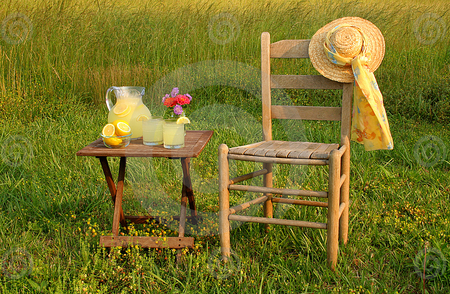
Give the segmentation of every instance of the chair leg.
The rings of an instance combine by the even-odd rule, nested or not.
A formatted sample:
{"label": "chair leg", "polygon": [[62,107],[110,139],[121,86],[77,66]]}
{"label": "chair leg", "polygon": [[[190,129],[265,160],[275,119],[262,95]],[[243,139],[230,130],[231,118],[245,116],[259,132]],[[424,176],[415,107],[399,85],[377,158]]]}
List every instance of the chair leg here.
{"label": "chair leg", "polygon": [[[263,168],[267,169],[269,172],[263,176],[263,183],[264,187],[273,187],[272,172],[272,163],[263,163]],[[268,200],[265,201],[264,206],[264,216],[267,218],[273,218],[273,209],[272,194],[267,192],[266,196],[268,196]],[[266,223],[265,227],[266,233],[269,229],[270,225]]]}
{"label": "chair leg", "polygon": [[350,164],[350,151],[349,149],[343,154],[342,161],[342,169],[341,173],[346,175],[346,178],[341,188],[341,194],[340,198],[341,203],[345,203],[345,207],[340,218],[339,231],[339,238],[342,243],[346,244],[348,240],[348,232],[349,210],[349,198]]}
{"label": "chair leg", "polygon": [[221,250],[222,257],[226,259],[231,256],[230,234],[229,211],[229,165],[227,156],[228,154],[228,146],[222,143],[219,147],[218,157],[219,173],[219,231]]}
{"label": "chair leg", "polygon": [[327,257],[328,263],[333,271],[337,262],[339,229],[339,208],[340,198],[339,200],[340,189],[339,185],[340,181],[340,159],[338,155],[334,152],[330,153],[329,172],[329,178],[328,201],[328,210],[327,233]]}

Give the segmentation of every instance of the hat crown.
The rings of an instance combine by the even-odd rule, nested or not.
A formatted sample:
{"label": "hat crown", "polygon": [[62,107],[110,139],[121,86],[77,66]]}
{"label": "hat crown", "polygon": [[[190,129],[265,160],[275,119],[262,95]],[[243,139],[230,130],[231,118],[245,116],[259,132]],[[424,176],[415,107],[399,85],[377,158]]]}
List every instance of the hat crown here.
{"label": "hat crown", "polygon": [[363,36],[357,28],[347,26],[339,28],[331,34],[330,39],[330,44],[333,46],[337,53],[343,57],[349,58],[353,58],[360,54],[362,50],[363,44]]}
{"label": "hat crown", "polygon": [[344,17],[335,20],[325,25],[316,32],[311,39],[308,52],[311,61],[316,70],[325,77],[338,82],[347,83],[352,83],[355,79],[354,74],[351,66],[348,66],[356,56],[365,57],[364,61],[371,72],[374,72],[380,65],[385,53],[385,45],[384,38],[380,30],[374,24],[367,20],[357,17]]}

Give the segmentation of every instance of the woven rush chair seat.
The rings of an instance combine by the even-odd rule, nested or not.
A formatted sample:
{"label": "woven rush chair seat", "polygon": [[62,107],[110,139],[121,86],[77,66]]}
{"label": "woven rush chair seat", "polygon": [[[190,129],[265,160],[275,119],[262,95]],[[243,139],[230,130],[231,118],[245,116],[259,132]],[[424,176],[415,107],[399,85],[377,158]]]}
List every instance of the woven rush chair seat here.
{"label": "woven rush chair seat", "polygon": [[[264,157],[300,159],[322,159],[326,160],[329,159],[331,151],[335,150],[339,148],[339,144],[311,143],[313,142],[294,142],[273,140],[271,141],[264,141],[244,146],[230,148],[228,154],[243,155],[251,157]],[[251,158],[247,159],[251,162]]]}

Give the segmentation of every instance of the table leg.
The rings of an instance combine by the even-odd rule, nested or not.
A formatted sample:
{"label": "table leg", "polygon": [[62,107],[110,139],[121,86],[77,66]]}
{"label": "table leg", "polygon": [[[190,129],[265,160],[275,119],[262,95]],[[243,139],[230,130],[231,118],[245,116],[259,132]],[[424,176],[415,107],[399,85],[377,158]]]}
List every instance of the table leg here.
{"label": "table leg", "polygon": [[[118,233],[118,226],[119,222],[123,227],[127,227],[127,226],[122,208],[123,184],[124,177],[125,173],[126,157],[121,157],[120,162],[118,181],[117,188],[112,177],[112,174],[106,157],[98,157],[101,163],[102,167],[108,187],[109,188],[113,203],[115,208],[113,224],[113,234],[115,225]],[[117,220],[116,217],[116,210],[117,212]]]}
{"label": "table leg", "polygon": [[180,217],[179,224],[179,237],[184,237],[185,232],[186,216],[187,197],[185,192],[183,191],[182,190],[181,203]]}
{"label": "table leg", "polygon": [[183,181],[182,194],[183,196],[183,192],[187,197],[189,201],[189,205],[194,222],[197,215],[197,212],[195,202],[193,190],[190,175],[190,158],[181,158],[181,161],[183,173]]}
{"label": "table leg", "polygon": [[186,220],[186,212],[187,202],[189,198],[189,206],[191,209],[191,197],[193,200],[192,186],[190,178],[189,168],[189,164],[190,158],[181,158],[181,161],[183,173],[183,182],[182,186],[181,205],[180,217],[179,226],[179,237],[184,237]]}
{"label": "table leg", "polygon": [[[189,199],[189,206],[191,210],[191,217],[196,213],[195,209],[195,205],[192,186],[189,169],[190,167],[190,158],[181,158],[181,162],[183,173],[183,179],[181,200],[181,204],[179,226],[179,236],[180,238],[184,237],[185,232],[186,218],[186,212],[187,202]],[[181,248],[177,254],[177,262],[181,262]]]}

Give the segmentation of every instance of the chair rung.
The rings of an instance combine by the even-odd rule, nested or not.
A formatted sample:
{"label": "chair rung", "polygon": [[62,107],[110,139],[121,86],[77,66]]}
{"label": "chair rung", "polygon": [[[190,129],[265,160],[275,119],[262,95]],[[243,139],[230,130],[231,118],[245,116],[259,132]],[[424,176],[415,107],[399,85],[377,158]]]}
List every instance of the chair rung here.
{"label": "chair rung", "polygon": [[346,174],[342,174],[340,178],[340,183],[339,187],[343,187],[342,186],[345,181],[347,177]]}
{"label": "chair rung", "polygon": [[279,203],[287,204],[302,205],[309,206],[324,207],[328,207],[328,203],[326,202],[315,201],[303,200],[294,199],[282,198],[274,198],[276,197],[272,198],[272,202]]}
{"label": "chair rung", "polygon": [[282,225],[293,226],[313,228],[320,229],[327,229],[327,224],[323,223],[293,220],[281,219],[272,218],[258,217],[247,216],[237,215],[229,215],[229,220],[241,221],[246,222],[252,222],[268,224]]}
{"label": "chair rung", "polygon": [[345,203],[341,203],[339,207],[339,218],[340,218],[345,208],[346,204]]}
{"label": "chair rung", "polygon": [[268,198],[268,196],[264,196],[257,198],[239,205],[234,206],[229,209],[229,213],[232,214],[247,208],[251,206],[252,205],[261,203],[267,200]]}
{"label": "chair rung", "polygon": [[246,180],[262,175],[269,173],[267,169],[261,169],[261,170],[250,173],[236,177],[232,179],[230,179],[230,184],[233,184]]}
{"label": "chair rung", "polygon": [[326,198],[328,197],[328,193],[324,191],[312,191],[306,190],[286,189],[266,187],[255,186],[245,185],[229,185],[229,189],[232,190],[244,191],[264,193],[269,193],[287,195],[305,196],[310,197],[319,197]]}
{"label": "chair rung", "polygon": [[237,160],[246,161],[258,162],[267,163],[292,164],[295,165],[328,165],[329,160],[313,159],[297,159],[293,158],[271,157],[266,157],[247,155],[232,154],[228,154],[228,158]]}

